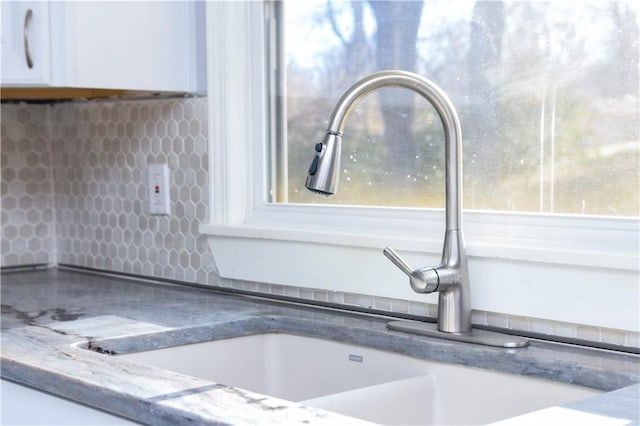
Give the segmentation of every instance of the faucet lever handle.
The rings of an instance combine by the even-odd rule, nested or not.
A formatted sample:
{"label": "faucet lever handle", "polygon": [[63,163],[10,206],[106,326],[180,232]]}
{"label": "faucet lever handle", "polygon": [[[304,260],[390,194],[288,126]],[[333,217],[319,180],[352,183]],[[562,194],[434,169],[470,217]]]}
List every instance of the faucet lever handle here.
{"label": "faucet lever handle", "polygon": [[413,269],[399,256],[395,250],[390,247],[385,247],[383,253],[388,259],[408,276],[412,278]]}

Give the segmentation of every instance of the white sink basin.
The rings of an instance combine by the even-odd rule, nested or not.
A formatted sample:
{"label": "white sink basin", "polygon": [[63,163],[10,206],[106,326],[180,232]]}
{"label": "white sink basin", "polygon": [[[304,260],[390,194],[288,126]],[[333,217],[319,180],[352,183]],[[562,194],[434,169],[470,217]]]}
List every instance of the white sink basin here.
{"label": "white sink basin", "polygon": [[271,333],[208,342],[130,354],[119,356],[126,359],[293,401],[383,424],[485,424],[536,410],[577,400],[601,393],[595,390],[545,380],[423,360],[387,352],[324,340],[283,334]]}
{"label": "white sink basin", "polygon": [[414,376],[424,372],[422,364],[410,358],[375,350],[323,340],[284,334],[268,333],[227,339],[123,355],[119,357],[244,389],[293,401],[299,401]]}

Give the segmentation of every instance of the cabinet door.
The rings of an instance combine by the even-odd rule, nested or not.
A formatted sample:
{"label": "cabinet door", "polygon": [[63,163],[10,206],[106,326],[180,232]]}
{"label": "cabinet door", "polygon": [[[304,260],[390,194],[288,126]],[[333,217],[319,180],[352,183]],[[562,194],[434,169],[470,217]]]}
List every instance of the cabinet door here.
{"label": "cabinet door", "polygon": [[1,33],[1,82],[3,86],[42,86],[50,83],[49,21],[49,2],[19,1],[1,1],[2,28]]}
{"label": "cabinet door", "polygon": [[[94,1],[64,2],[65,12],[66,51],[55,55],[56,63],[63,56],[66,60],[64,85],[72,87],[88,87],[110,89],[162,91],[192,91],[196,90],[198,35],[204,39],[204,32],[197,34],[196,21],[196,1],[114,1],[110,2]],[[59,25],[57,16],[53,25]]]}

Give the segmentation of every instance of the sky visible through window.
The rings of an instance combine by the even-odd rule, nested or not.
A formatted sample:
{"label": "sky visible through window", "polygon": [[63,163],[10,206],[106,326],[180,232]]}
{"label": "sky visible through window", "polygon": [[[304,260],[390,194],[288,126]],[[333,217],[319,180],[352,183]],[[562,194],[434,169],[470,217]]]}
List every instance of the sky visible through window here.
{"label": "sky visible through window", "polygon": [[345,128],[338,195],[323,198],[304,190],[304,181],[315,143],[322,138],[327,118],[340,95],[358,79],[378,70],[399,69],[415,72],[435,82],[448,93],[460,116],[463,134],[463,204],[465,209],[612,216],[639,216],[640,165],[639,46],[640,7],[634,2],[582,1],[578,2],[554,1],[382,1],[296,0],[284,2],[284,59],[286,70],[286,93],[275,93],[286,100],[286,141],[287,157],[285,191],[278,195],[280,202],[440,208],[444,206],[444,153],[442,128],[435,112],[425,100],[405,89],[383,89],[365,99],[350,117]]}

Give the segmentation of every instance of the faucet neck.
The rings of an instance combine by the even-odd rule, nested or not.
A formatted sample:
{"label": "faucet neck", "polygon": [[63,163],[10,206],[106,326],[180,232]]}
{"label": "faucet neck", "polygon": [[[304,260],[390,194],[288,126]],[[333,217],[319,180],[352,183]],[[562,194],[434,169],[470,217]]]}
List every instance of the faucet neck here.
{"label": "faucet neck", "polygon": [[419,94],[431,103],[442,121],[445,139],[445,173],[446,231],[462,230],[462,137],[460,121],[453,105],[446,93],[431,81],[414,73],[394,70],[375,73],[357,82],[343,94],[330,116],[328,134],[342,135],[347,118],[361,100],[377,89],[385,87],[399,87],[409,89]]}

